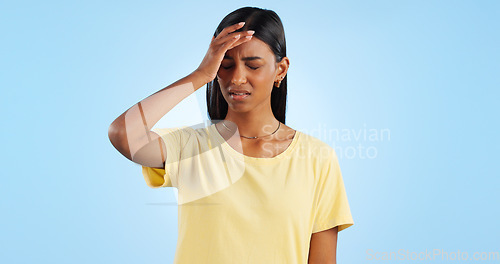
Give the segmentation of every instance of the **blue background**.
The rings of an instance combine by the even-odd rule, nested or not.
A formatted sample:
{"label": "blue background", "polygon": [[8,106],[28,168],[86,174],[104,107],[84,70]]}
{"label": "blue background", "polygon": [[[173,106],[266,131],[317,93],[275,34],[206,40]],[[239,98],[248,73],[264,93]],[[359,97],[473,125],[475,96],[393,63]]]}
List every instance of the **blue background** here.
{"label": "blue background", "polygon": [[[240,7],[249,5],[275,10],[284,22],[289,60],[287,125],[319,138],[336,148],[355,225],[339,233],[337,263],[370,263],[371,254],[403,250],[416,253],[437,250],[451,252],[496,252],[500,251],[498,103],[500,80],[500,1],[389,1],[185,1],[5,1],[0,4],[0,62],[2,133],[2,155],[0,263],[171,263],[174,257],[177,235],[176,193],[174,188],[151,189],[145,185],[140,166],[129,161],[113,148],[107,136],[109,124],[131,106],[196,69],[204,56],[215,28],[225,15]],[[157,128],[200,123],[207,118],[203,87],[182,102],[158,123]],[[339,130],[345,137],[330,137],[320,134]],[[374,138],[354,137],[360,133],[379,134]],[[445,262],[439,254],[432,263]],[[407,259],[392,262],[413,262]]]}

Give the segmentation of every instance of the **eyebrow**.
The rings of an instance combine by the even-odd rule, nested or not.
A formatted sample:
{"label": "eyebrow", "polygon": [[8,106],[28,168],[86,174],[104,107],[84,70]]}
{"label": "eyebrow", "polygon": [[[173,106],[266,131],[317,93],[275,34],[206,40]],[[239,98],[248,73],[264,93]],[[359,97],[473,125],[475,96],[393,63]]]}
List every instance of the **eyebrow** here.
{"label": "eyebrow", "polygon": [[[243,61],[247,61],[254,60],[262,59],[262,58],[257,56],[253,56],[251,57],[246,57],[242,58]],[[226,55],[225,54],[224,59],[234,60],[233,57],[229,56],[230,55]]]}

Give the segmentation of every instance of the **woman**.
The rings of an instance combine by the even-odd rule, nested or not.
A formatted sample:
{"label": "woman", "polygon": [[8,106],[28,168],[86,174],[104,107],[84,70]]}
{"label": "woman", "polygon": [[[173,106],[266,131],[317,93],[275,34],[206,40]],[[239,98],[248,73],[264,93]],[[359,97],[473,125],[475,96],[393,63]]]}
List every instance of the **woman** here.
{"label": "woman", "polygon": [[[215,32],[206,55],[197,69],[187,76],[159,91],[130,108],[112,123],[109,130],[109,137],[113,145],[127,158],[141,165],[145,181],[151,188],[176,187],[178,191],[179,215],[179,229],[175,263],[336,263],[337,233],[353,224],[336,153],[330,146],[320,140],[285,125],[287,86],[287,73],[290,63],[287,57],[284,30],[280,19],[274,11],[251,7],[244,7],[230,13],[221,22]],[[212,124],[205,127],[151,128],[174,106],[207,83],[207,107]]]}

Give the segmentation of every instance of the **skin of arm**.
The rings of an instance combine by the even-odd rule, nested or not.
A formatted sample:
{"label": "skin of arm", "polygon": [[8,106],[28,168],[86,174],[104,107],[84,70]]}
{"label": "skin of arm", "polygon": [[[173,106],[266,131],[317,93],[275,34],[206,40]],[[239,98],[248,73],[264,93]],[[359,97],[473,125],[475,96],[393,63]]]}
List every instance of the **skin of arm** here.
{"label": "skin of arm", "polygon": [[309,255],[308,264],[336,264],[336,252],[338,233],[338,226],[330,229],[315,233],[312,234],[311,238]]}
{"label": "skin of arm", "polygon": [[220,67],[220,64],[226,51],[250,40],[253,33],[249,31],[229,33],[244,25],[240,23],[225,28],[217,37],[213,37],[208,50],[200,65],[194,72],[144,99],[131,107],[121,115],[113,121],[108,130],[108,136],[112,144],[120,153],[133,162],[149,167],[163,167],[165,157],[164,144],[159,135],[150,130],[165,115],[173,108],[184,99],[215,78]]}
{"label": "skin of arm", "polygon": [[113,146],[124,156],[128,159],[137,163],[152,167],[162,167],[163,161],[157,158],[147,157],[139,155],[135,156],[139,150],[151,147],[151,141],[159,142],[159,136],[149,130],[167,113],[185,98],[209,82],[207,76],[195,70],[194,72],[149,96],[131,107],[113,121],[109,127],[108,132],[108,136]]}

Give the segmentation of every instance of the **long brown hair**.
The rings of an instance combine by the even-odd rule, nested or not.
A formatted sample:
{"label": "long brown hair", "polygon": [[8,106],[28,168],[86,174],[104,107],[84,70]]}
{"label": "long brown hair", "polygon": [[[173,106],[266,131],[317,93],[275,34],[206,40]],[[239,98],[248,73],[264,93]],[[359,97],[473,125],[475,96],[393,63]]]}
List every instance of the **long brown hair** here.
{"label": "long brown hair", "polygon": [[[223,29],[229,26],[240,22],[245,21],[245,26],[235,32],[250,30],[256,31],[253,36],[256,37],[268,45],[276,57],[276,62],[280,62],[286,55],[286,44],[284,30],[281,20],[274,11],[255,7],[243,7],[232,12],[222,19],[213,36],[217,37]],[[217,78],[208,83],[206,92],[207,108],[210,120],[222,120],[226,117],[228,110],[228,105],[223,96]],[[285,124],[286,114],[287,84],[287,76],[285,76],[278,88],[273,86],[271,97],[271,105],[272,111],[276,119]]]}

